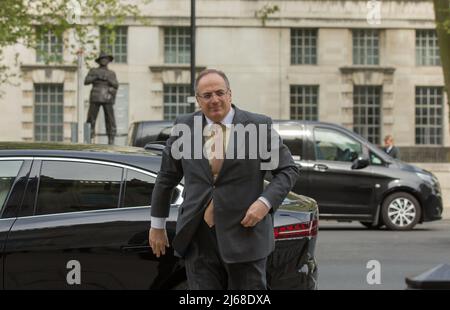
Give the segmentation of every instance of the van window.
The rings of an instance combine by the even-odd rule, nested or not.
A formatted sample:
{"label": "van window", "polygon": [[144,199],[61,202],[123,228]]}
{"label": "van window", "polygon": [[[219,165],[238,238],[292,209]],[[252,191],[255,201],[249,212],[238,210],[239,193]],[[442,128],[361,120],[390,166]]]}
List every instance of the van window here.
{"label": "van window", "polygon": [[118,207],[121,179],[122,179],[122,168],[99,164],[80,162],[54,161],[43,161],[41,171],[36,210],[36,214],[51,214],[82,211],[116,208]]}
{"label": "van window", "polygon": [[0,210],[2,210],[5,202],[7,198],[13,184],[22,165],[23,161],[0,161]]}
{"label": "van window", "polygon": [[297,125],[293,125],[276,124],[274,127],[282,138],[283,142],[289,149],[294,158],[300,159],[301,156],[303,156],[303,141],[305,132]]}
{"label": "van window", "polygon": [[373,165],[384,165],[384,164],[383,160],[372,152],[370,152],[370,163]]}
{"label": "van window", "polygon": [[315,146],[315,150],[316,160],[339,161],[347,162],[351,162],[355,159],[362,154],[362,148],[361,144],[352,138],[337,131],[329,129],[321,128],[315,128],[314,131]]}
{"label": "van window", "polygon": [[165,141],[170,137],[171,132],[173,125],[164,123],[162,124],[158,124],[146,123],[144,129],[144,131],[145,135],[141,138],[147,138],[148,142]]}

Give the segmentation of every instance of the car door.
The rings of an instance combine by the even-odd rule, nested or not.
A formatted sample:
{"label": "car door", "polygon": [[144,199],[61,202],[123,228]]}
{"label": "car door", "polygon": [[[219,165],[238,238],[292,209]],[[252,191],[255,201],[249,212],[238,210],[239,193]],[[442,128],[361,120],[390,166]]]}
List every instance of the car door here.
{"label": "car door", "polygon": [[370,166],[362,169],[351,169],[352,161],[358,157],[363,155],[363,145],[357,140],[343,131],[330,127],[314,126],[312,138],[313,142],[312,146],[314,155],[314,158],[308,168],[309,172],[309,196],[313,198],[318,202],[320,213],[323,218],[329,217],[363,219],[370,217],[374,192],[374,186]]}
{"label": "car door", "polygon": [[31,160],[12,158],[0,158],[0,240],[0,288],[3,288],[3,276],[4,272],[3,268],[4,264],[4,249],[8,234],[15,220],[16,213],[23,197],[27,182],[27,179],[31,164]]}
{"label": "car door", "polygon": [[127,201],[124,195],[126,185],[132,188],[127,179],[128,169],[122,165],[96,161],[47,158],[35,160],[30,177],[31,183],[27,191],[19,216],[12,228],[5,250],[5,289],[57,289],[74,288],[91,289],[95,288],[106,289],[149,288],[158,276],[159,263],[150,251],[146,243],[150,217],[149,203],[131,208],[120,207]]}

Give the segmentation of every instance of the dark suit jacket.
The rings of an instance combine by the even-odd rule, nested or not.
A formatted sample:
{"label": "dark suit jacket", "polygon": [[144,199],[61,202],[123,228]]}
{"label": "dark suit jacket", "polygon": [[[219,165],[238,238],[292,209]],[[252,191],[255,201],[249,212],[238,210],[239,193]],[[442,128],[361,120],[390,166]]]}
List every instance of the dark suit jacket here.
{"label": "dark suit jacket", "polygon": [[388,153],[386,146],[382,149],[389,155],[394,158],[399,158],[399,149],[395,146],[394,145]]}
{"label": "dark suit jacket", "polygon": [[[152,217],[167,217],[169,213],[171,192],[184,176],[184,201],[179,209],[176,233],[172,244],[178,255],[184,256],[200,222],[203,221],[203,213],[210,200],[214,199],[214,219],[219,251],[223,260],[227,263],[231,263],[253,261],[267,256],[274,250],[273,213],[294,185],[298,177],[299,171],[293,160],[288,148],[277,137],[275,152],[279,152],[279,164],[271,171],[274,177],[270,184],[264,189],[263,182],[266,171],[260,169],[260,164],[266,161],[258,154],[256,159],[249,159],[248,144],[248,138],[243,144],[236,146],[239,141],[230,142],[226,151],[230,151],[230,144],[235,144],[235,151],[246,146],[246,159],[233,159],[227,154],[220,172],[215,182],[207,159],[174,159],[171,153],[171,146],[179,136],[171,135],[163,152],[161,168],[152,194],[151,213]],[[272,208],[265,218],[254,227],[246,228],[240,224],[251,204],[261,196],[265,198],[271,203]],[[233,124],[241,124],[245,126],[249,124],[273,124],[269,117],[240,110],[233,105],[235,112]],[[194,116],[202,116],[203,127],[207,122],[200,111],[191,114],[178,117],[175,124],[186,124],[194,132]],[[258,138],[260,133],[258,128]]]}

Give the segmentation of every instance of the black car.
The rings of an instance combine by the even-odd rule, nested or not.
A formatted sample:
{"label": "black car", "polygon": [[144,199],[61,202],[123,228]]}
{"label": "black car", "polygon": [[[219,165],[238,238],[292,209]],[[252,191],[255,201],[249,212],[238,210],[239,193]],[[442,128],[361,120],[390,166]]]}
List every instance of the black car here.
{"label": "black car", "polygon": [[[443,208],[440,185],[437,178],[430,172],[409,164],[394,159],[359,135],[338,125],[320,122],[292,121],[274,120],[275,127],[297,162],[302,167],[300,176],[293,192],[311,197],[317,201],[322,219],[350,221],[355,220],[370,228],[378,228],[384,225],[392,230],[410,230],[418,223],[442,219]],[[168,137],[172,123],[168,121],[142,121],[131,124],[128,144],[143,147],[148,143],[160,143],[161,138]],[[154,134],[159,130],[160,134]]]}
{"label": "black car", "polygon": [[[0,204],[1,208],[0,229],[1,255],[0,284],[3,289],[62,289],[71,288],[94,289],[175,289],[185,287],[185,273],[183,261],[174,256],[171,248],[159,259],[154,256],[148,244],[148,232],[150,225],[150,207],[151,195],[157,173],[160,167],[161,157],[154,153],[137,148],[85,145],[10,143],[0,143]],[[271,289],[315,289],[317,285],[317,266],[314,254],[317,237],[318,209],[314,199],[290,193],[274,216],[276,248],[268,260],[268,284]],[[173,239],[179,206],[183,203],[183,184],[179,184],[173,193],[171,210],[167,225],[169,239]]]}

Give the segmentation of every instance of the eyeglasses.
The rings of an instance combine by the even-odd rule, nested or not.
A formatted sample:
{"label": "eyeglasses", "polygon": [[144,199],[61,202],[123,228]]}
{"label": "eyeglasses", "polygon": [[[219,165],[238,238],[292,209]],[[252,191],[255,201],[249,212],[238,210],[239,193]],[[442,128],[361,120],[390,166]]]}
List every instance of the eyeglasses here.
{"label": "eyeglasses", "polygon": [[230,90],[221,90],[223,89],[212,92],[208,92],[201,94],[197,94],[197,98],[198,97],[204,100],[209,100],[215,95],[219,98],[223,98],[228,92]]}

